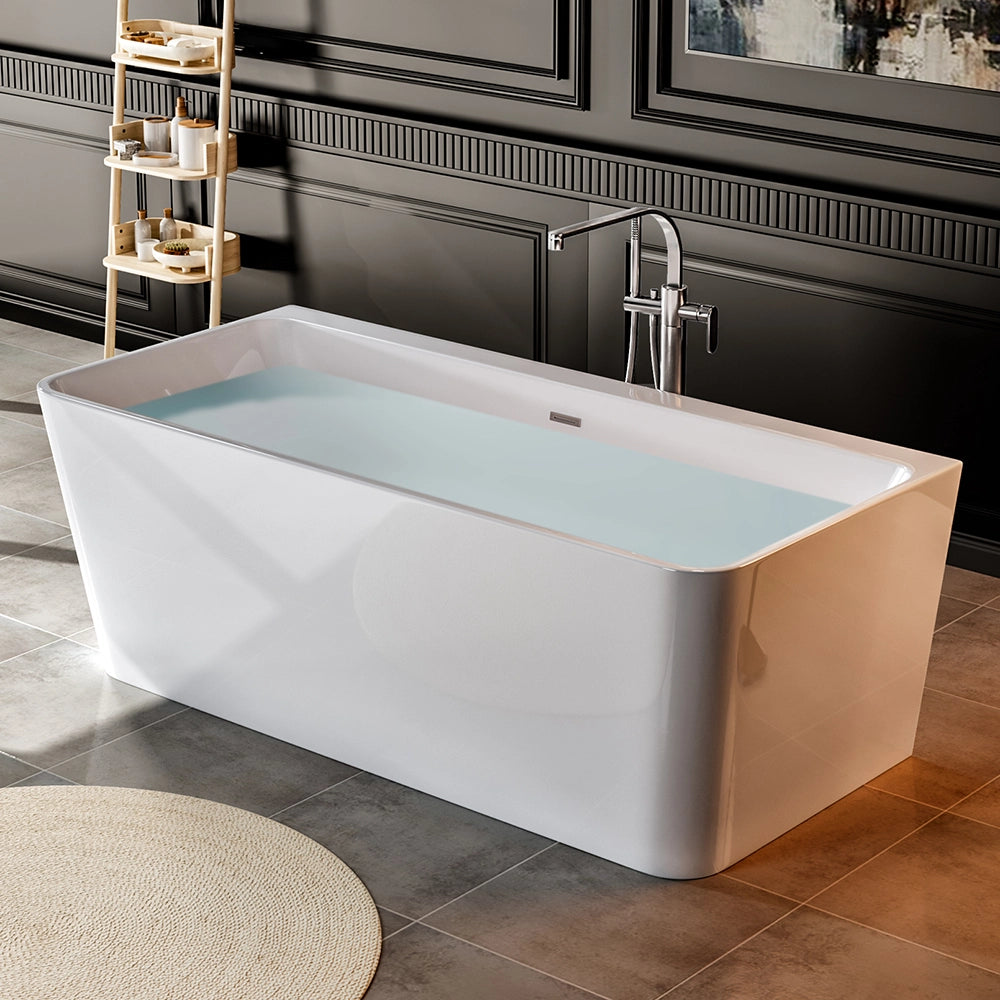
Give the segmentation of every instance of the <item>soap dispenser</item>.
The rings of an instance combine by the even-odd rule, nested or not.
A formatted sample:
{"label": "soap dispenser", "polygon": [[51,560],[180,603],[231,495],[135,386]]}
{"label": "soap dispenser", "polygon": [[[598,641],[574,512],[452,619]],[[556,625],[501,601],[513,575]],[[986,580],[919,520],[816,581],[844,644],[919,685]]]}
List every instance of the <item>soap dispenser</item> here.
{"label": "soap dispenser", "polygon": [[185,120],[189,117],[186,105],[186,99],[182,96],[178,96],[176,100],[176,107],[175,114],[170,123],[170,151],[177,154],[179,150],[179,139],[178,135],[179,125],[181,121]]}

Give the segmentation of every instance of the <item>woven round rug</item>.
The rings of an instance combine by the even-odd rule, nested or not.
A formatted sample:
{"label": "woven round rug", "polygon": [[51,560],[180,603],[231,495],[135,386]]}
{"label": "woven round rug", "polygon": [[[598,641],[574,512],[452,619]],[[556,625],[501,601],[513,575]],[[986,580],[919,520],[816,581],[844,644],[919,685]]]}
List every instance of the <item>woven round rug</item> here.
{"label": "woven round rug", "polygon": [[281,824],[241,809],[171,793],[108,787],[44,786],[0,789],[0,996],[5,1000],[287,1000],[358,1000],[367,990],[381,954],[381,930],[375,904],[361,881],[340,859],[313,840]]}

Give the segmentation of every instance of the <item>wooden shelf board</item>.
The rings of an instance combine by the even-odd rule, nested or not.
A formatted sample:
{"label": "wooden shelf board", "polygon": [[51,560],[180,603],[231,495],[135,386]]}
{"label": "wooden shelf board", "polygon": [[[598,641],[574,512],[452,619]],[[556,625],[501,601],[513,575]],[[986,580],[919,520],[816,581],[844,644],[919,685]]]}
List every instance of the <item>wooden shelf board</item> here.
{"label": "wooden shelf board", "polygon": [[[211,274],[202,269],[184,272],[167,268],[155,261],[151,262],[140,261],[133,252],[108,256],[103,259],[103,265],[107,268],[139,275],[174,284],[201,284],[211,281]],[[222,272],[224,277],[241,270],[239,266]]]}
{"label": "wooden shelf board", "polygon": [[[117,155],[105,157],[104,164],[110,168],[156,176],[176,181],[194,181],[211,180],[216,177],[216,171],[189,170],[183,169],[178,166],[168,167],[154,167],[137,164],[127,160],[123,162]],[[238,169],[237,164],[228,168],[227,173],[231,173]]]}
{"label": "wooden shelf board", "polygon": [[139,69],[145,69],[180,76],[188,75],[195,76],[217,75],[221,72],[218,66],[210,62],[203,64],[183,65],[178,62],[169,60],[160,60],[149,57],[137,56],[130,53],[114,52],[111,58],[113,62]]}

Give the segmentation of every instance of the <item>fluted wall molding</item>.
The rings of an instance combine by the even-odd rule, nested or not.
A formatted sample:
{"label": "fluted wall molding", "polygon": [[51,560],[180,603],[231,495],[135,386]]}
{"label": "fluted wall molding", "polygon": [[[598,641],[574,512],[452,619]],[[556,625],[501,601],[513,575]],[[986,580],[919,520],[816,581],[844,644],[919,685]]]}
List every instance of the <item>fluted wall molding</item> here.
{"label": "fluted wall molding", "polygon": [[[1000,226],[995,221],[689,169],[626,156],[612,156],[528,140],[505,139],[471,131],[356,112],[273,95],[238,93],[233,96],[232,121],[235,130],[283,139],[290,145],[604,202],[647,204],[683,218],[953,267],[988,272],[1000,271]],[[0,54],[0,89],[26,97],[96,108],[109,107],[112,72],[108,69],[7,52]],[[155,77],[132,76],[126,102],[136,115],[169,111],[178,92],[186,94],[196,115],[212,115],[212,91]]]}

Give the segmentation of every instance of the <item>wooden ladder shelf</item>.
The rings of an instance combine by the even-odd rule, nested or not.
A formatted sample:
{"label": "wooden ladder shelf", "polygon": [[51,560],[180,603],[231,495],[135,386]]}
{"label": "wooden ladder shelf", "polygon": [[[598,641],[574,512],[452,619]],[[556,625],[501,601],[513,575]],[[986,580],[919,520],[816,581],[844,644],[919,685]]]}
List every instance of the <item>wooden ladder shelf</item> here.
{"label": "wooden ladder shelf", "polygon": [[[230,132],[231,75],[234,64],[234,0],[224,0],[222,28],[213,28],[164,20],[128,20],[129,0],[117,0],[117,43],[112,59],[114,65],[113,120],[109,130],[109,153],[104,163],[111,168],[108,253],[103,262],[107,270],[104,357],[114,356],[119,275],[122,271],[176,284],[210,283],[209,327],[221,324],[222,278],[240,269],[239,236],[225,230],[227,175],[236,169],[236,138]],[[125,122],[126,73],[130,67],[179,76],[219,75],[218,141],[206,145],[201,169],[142,165],[120,158],[113,144],[117,139],[142,139],[142,121]],[[134,235],[134,221],[121,222],[122,177],[127,172],[143,173],[176,181],[215,181],[213,221],[211,228],[178,220],[179,238],[210,240],[205,249],[205,266],[185,271],[137,259]],[[123,36],[135,31],[150,31],[162,35],[182,35],[205,41],[197,47],[198,60],[184,63],[167,57],[167,47],[124,43]],[[150,219],[153,235],[158,235],[161,219]]]}

